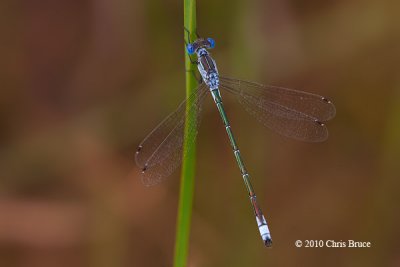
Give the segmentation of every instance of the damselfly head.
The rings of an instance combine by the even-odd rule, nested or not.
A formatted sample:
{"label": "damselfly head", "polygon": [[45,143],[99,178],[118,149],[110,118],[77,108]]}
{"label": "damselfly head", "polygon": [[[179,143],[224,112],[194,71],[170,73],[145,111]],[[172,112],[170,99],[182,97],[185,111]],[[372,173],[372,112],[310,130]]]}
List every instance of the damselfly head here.
{"label": "damselfly head", "polygon": [[191,55],[197,52],[197,50],[201,48],[212,49],[215,47],[215,40],[211,38],[203,39],[205,38],[200,38],[198,39],[192,43],[187,44],[186,47],[188,54]]}

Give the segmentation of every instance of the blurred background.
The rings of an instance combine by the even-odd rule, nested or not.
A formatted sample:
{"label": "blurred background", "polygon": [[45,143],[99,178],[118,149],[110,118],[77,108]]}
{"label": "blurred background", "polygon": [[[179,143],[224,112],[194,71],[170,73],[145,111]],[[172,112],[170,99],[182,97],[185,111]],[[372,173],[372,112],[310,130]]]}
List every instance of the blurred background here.
{"label": "blurred background", "polygon": [[[224,128],[210,97],[207,101],[198,140],[196,188],[190,242],[189,266],[400,266],[399,226],[400,146],[400,57],[399,2],[387,0],[344,1],[235,0],[231,1],[197,1],[198,33],[216,39],[216,47],[212,52],[221,73],[228,76],[312,92],[330,98],[337,107],[337,115],[328,125],[331,137],[324,143],[310,144],[290,140],[264,128],[244,111],[234,98],[224,93],[225,106],[260,202],[268,219],[274,242],[273,249],[266,249],[261,242],[247,194],[232,154]],[[153,128],[184,99],[184,82],[183,1],[88,1],[19,1],[2,0],[0,8],[0,266],[172,266],[179,185],[179,170],[162,184],[148,189],[142,185],[133,159],[136,147]],[[294,241],[299,240],[371,241],[373,248],[295,248]]]}

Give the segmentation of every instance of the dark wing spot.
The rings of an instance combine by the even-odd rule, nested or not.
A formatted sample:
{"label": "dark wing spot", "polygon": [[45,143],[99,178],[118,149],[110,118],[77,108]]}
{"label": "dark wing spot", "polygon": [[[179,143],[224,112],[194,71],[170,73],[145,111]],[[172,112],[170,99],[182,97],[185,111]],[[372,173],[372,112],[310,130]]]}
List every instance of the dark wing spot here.
{"label": "dark wing spot", "polygon": [[322,97],[322,100],[328,103],[330,103],[332,102],[328,99],[324,97]]}
{"label": "dark wing spot", "polygon": [[147,170],[147,165],[145,165],[142,170],[142,174],[143,173]]}
{"label": "dark wing spot", "polygon": [[314,121],[321,126],[322,126],[326,125],[320,121],[316,120]]}

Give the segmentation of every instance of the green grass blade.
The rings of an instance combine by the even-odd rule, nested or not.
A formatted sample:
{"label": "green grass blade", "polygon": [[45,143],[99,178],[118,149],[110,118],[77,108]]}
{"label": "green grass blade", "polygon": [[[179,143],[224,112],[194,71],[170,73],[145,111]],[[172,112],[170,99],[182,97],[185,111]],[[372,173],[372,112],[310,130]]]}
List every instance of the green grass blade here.
{"label": "green grass blade", "polygon": [[[194,193],[195,160],[196,149],[195,148],[195,143],[189,151],[187,148],[188,138],[187,129],[185,129],[184,147],[181,178],[179,201],[177,221],[174,262],[174,267],[182,267],[186,266],[189,248],[190,225],[191,221],[192,205]],[[192,40],[196,39],[196,0],[184,0],[184,26],[191,34],[190,39]],[[189,96],[197,88],[197,82],[192,72],[196,70],[194,66],[187,55],[185,46],[185,66],[187,71],[186,74],[186,95]],[[186,119],[186,125],[189,125],[188,121],[196,120],[196,113],[188,113]],[[184,30],[184,38],[188,43],[187,34]],[[188,106],[192,103],[188,101],[186,104]]]}

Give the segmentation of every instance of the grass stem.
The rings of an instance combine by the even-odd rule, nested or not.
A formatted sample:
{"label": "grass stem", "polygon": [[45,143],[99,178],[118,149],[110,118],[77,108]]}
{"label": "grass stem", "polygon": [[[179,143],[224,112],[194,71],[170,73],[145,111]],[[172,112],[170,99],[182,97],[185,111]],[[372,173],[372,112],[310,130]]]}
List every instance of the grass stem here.
{"label": "grass stem", "polygon": [[[189,248],[190,225],[191,221],[192,206],[194,193],[195,160],[196,149],[194,143],[189,151],[186,146],[189,142],[187,129],[185,129],[185,135],[181,177],[180,191],[179,200],[176,231],[174,262],[174,267],[182,267],[186,266]],[[196,0],[184,0],[184,27],[190,32],[190,40],[187,40],[188,38],[186,31],[184,31],[184,37],[187,43],[196,39]],[[197,82],[193,74],[195,70],[195,66],[191,63],[185,48],[186,87],[186,88],[186,96],[189,96],[197,88]],[[196,113],[188,113],[186,119],[186,125],[189,125],[190,121],[196,120]],[[186,102],[187,108],[191,103],[191,101]]]}

